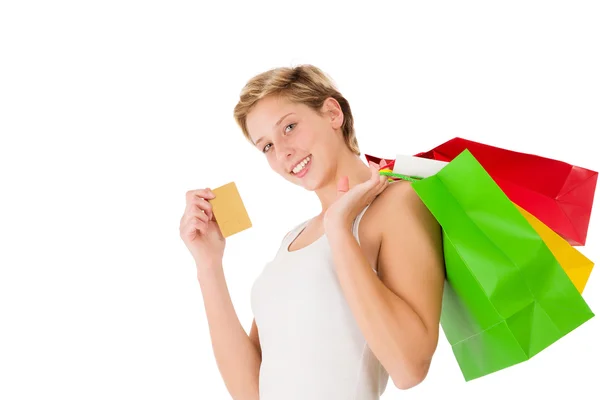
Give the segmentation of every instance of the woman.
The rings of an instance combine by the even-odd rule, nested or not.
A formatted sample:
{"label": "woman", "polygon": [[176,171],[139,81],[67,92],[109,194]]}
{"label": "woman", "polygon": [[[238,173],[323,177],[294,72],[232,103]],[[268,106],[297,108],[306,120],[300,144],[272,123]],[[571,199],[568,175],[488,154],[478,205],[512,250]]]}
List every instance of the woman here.
{"label": "woman", "polygon": [[300,224],[286,234],[274,259],[267,264],[252,286],[251,305],[255,317],[248,336],[237,317],[228,292],[221,263],[225,244],[208,201],[215,197],[209,188],[187,192],[187,207],[181,222],[181,236],[195,258],[216,361],[227,388],[234,399],[288,400],[379,399],[390,377],[397,388],[407,389],[423,382],[438,342],[444,272],[440,227],[408,183],[403,180],[388,184],[387,178],[379,175],[377,165],[366,166],[361,160],[349,104],[323,72],[310,64],[292,68],[278,68],[260,74],[250,80],[242,91],[233,115],[247,139],[265,157],[271,168],[285,179],[316,194],[322,206],[320,214]]}

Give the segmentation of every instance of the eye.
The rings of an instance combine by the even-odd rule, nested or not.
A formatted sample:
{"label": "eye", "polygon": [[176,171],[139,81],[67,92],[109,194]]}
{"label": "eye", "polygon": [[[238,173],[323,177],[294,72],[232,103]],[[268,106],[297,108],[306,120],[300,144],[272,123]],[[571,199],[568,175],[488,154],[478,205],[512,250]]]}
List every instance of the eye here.
{"label": "eye", "polygon": [[295,126],[297,124],[293,123],[288,125],[287,125],[284,130],[284,132],[288,133],[286,132],[288,132],[287,129],[288,128],[291,126]]}
{"label": "eye", "polygon": [[[292,123],[292,124],[287,125],[284,130],[284,134],[287,134],[289,132],[288,128],[293,127],[297,124],[296,123]],[[262,152],[265,153],[269,151],[267,150],[271,148],[267,146],[272,146],[272,144],[270,143],[263,148]]]}

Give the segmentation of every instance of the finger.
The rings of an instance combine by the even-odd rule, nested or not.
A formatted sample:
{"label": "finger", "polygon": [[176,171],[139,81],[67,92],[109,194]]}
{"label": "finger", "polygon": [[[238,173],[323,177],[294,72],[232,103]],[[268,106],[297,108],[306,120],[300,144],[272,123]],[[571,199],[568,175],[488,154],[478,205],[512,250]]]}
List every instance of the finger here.
{"label": "finger", "polygon": [[[194,207],[196,205],[211,204],[205,199],[213,199],[217,196],[208,188],[205,189],[201,189],[193,190],[186,192],[186,204],[185,213],[189,213]],[[205,207],[201,206],[200,209],[205,209]],[[204,201],[207,203],[198,203]]]}
{"label": "finger", "polygon": [[206,223],[212,218],[204,212],[199,210],[195,212],[191,215],[195,218],[197,218]]}
{"label": "finger", "polygon": [[205,214],[208,212],[201,208],[198,202],[194,202],[187,204],[184,214],[183,219],[188,219],[193,217],[198,216],[201,214]]}
{"label": "finger", "polygon": [[194,199],[198,198],[207,199],[212,199],[216,198],[216,196],[209,187],[204,189],[200,189],[192,190],[186,192],[186,203],[192,203]]}
{"label": "finger", "polygon": [[370,161],[369,164],[372,173],[371,178],[371,179],[374,184],[379,183],[380,179],[383,176],[379,174],[379,168],[378,164],[375,163]]}
{"label": "finger", "polygon": [[203,211],[210,217],[212,218],[214,213],[213,214],[213,209],[212,205],[209,201],[204,199],[201,199],[197,201],[197,207]]}
{"label": "finger", "polygon": [[387,184],[383,186],[380,186],[375,193],[375,197],[379,196],[382,193],[387,189]]}
{"label": "finger", "polygon": [[193,229],[197,230],[202,235],[206,234],[207,226],[208,226],[206,222],[202,220],[197,218],[192,218],[191,222]]}
{"label": "finger", "polygon": [[380,176],[380,181],[378,187],[378,192],[380,193],[384,191],[389,185],[390,182],[389,182],[387,177],[385,176]]}
{"label": "finger", "polygon": [[212,204],[206,200],[202,198],[195,198],[190,202],[186,208],[186,214],[197,215],[199,210],[207,215],[212,218],[213,214]]}
{"label": "finger", "polygon": [[343,176],[338,180],[337,187],[338,195],[342,194],[348,191],[349,189],[349,180],[348,176]]}
{"label": "finger", "polygon": [[388,177],[384,177],[381,182],[381,190],[385,190],[390,184],[390,183],[387,178]]}
{"label": "finger", "polygon": [[192,237],[198,233],[196,232],[200,222],[198,219],[194,218],[188,218],[180,227],[180,235],[182,238],[185,237]]}

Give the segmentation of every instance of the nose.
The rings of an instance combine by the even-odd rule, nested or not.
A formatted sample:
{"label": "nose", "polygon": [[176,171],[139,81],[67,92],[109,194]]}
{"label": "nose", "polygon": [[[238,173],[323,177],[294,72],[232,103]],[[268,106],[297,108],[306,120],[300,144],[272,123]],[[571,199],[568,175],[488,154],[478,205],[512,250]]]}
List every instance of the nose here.
{"label": "nose", "polygon": [[293,156],[293,151],[292,147],[283,141],[279,141],[275,146],[275,150],[277,159],[280,160],[285,161],[289,159]]}

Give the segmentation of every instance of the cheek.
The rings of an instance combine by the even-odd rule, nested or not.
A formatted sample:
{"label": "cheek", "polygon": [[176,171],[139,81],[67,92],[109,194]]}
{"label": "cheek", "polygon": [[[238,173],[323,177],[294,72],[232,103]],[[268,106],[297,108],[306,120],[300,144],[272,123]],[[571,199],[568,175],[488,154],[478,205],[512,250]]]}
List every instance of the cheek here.
{"label": "cheek", "polygon": [[298,150],[311,152],[316,150],[318,147],[322,146],[322,140],[317,131],[310,131],[306,130],[301,132],[296,132],[297,134],[294,138],[291,144]]}
{"label": "cheek", "polygon": [[278,173],[282,174],[285,172],[281,170],[283,168],[276,162],[275,157],[271,155],[269,155],[268,158],[268,163],[270,168],[274,171]]}

